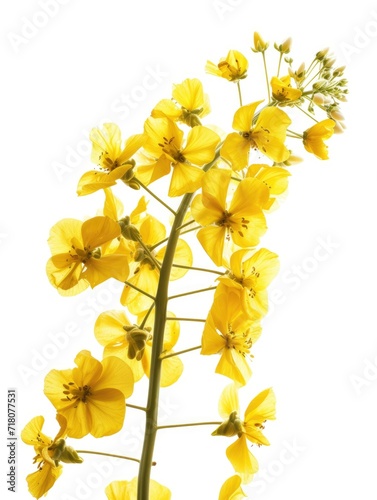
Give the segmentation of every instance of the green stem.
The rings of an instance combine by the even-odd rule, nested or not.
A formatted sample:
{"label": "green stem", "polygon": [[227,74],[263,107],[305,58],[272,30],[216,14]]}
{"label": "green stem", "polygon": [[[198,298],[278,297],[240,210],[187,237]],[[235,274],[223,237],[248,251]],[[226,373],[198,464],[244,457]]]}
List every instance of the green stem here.
{"label": "green stem", "polygon": [[267,66],[266,61],[265,55],[265,51],[262,52],[262,53],[264,68],[266,80],[267,89],[268,93],[268,101],[270,101],[271,100],[270,87],[268,76]]}
{"label": "green stem", "polygon": [[193,318],[175,317],[167,317],[166,320],[174,321],[175,320],[179,321],[204,322],[207,320],[205,319]]}
{"label": "green stem", "polygon": [[242,106],[242,97],[240,85],[240,81],[238,80],[237,79],[237,84],[238,94],[239,98],[240,106]]}
{"label": "green stem", "polygon": [[[140,460],[135,458],[126,456],[108,453],[92,451],[84,450],[74,450],[79,454],[90,454],[106,456],[115,458],[119,458],[127,460],[134,461],[140,463]],[[152,465],[156,465],[155,461]]]}
{"label": "green stem", "polygon": [[217,421],[213,422],[203,422],[193,423],[179,424],[160,426],[158,426],[157,430],[172,428],[188,427],[193,426],[212,425],[220,425],[224,422],[220,422]]}
{"label": "green stem", "polygon": [[143,290],[139,288],[131,283],[127,281],[124,281],[125,285],[129,286],[139,292],[153,300],[155,300],[155,297],[154,297]]}
{"label": "green stem", "polygon": [[300,110],[305,114],[316,122],[318,123],[318,119],[317,121],[314,117],[299,106],[296,103],[295,107]]}
{"label": "green stem", "polygon": [[278,79],[279,77],[279,76],[281,64],[283,54],[280,51],[280,55],[278,64],[277,75],[276,75]]}
{"label": "green stem", "polygon": [[147,408],[136,405],[131,404],[127,402],[126,404],[127,408],[131,408],[143,411],[146,411],[146,409]]}
{"label": "green stem", "polygon": [[153,255],[151,250],[146,246],[142,240],[142,238],[138,236],[137,239],[138,242],[142,247],[147,254],[148,256],[153,262],[160,271],[160,264],[155,258]]}
{"label": "green stem", "polygon": [[203,346],[199,345],[194,347],[179,351],[165,355],[162,355],[161,358],[162,360],[165,359],[183,354],[191,351],[200,349]]}
{"label": "green stem", "polygon": [[137,183],[147,192],[154,198],[174,215],[176,215],[176,212],[168,205],[156,195],[139,180],[140,179],[135,178],[132,180],[136,180]]}
{"label": "green stem", "polygon": [[173,264],[173,267],[181,268],[183,269],[200,271],[212,273],[217,274],[222,276],[225,273],[205,268],[196,267],[192,266],[188,266],[177,264]]}
{"label": "green stem", "polygon": [[198,293],[200,293],[208,291],[214,290],[218,287],[207,287],[209,288],[200,289],[175,295],[171,296],[168,298],[169,300],[186,296]]}
{"label": "green stem", "polygon": [[139,325],[140,329],[143,329],[148,318],[154,307],[155,307],[155,303],[153,303],[147,312],[144,318],[143,319],[141,324]]}
{"label": "green stem", "polygon": [[[161,268],[158,287],[155,299],[155,318],[153,332],[153,342],[152,347],[149,385],[146,409],[146,420],[143,446],[138,477],[138,481],[137,500],[149,500],[149,487],[152,461],[157,429],[159,397],[162,363],[161,354],[163,350],[163,344],[168,302],[168,292],[169,282],[173,261],[176,248],[180,234],[179,228],[182,224],[186,213],[193,197],[194,193],[187,193],[183,197],[175,217],[170,234]],[[219,149],[218,149],[213,160],[202,168],[207,171],[219,159]]]}
{"label": "green stem", "polygon": [[190,225],[196,221],[193,219],[183,224],[175,230],[180,230],[185,227]]}

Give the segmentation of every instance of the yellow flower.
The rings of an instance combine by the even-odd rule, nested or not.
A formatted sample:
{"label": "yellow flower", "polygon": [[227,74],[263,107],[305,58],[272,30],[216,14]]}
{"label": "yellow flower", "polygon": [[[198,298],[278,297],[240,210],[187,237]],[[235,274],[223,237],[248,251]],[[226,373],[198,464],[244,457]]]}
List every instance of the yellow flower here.
{"label": "yellow flower", "polygon": [[275,99],[281,103],[291,103],[301,98],[302,92],[300,89],[294,88],[291,87],[291,79],[290,75],[288,75],[280,78],[272,77],[271,81],[272,95]]}
{"label": "yellow flower", "polygon": [[149,117],[145,123],[145,132],[148,138],[144,148],[152,158],[148,164],[139,166],[135,175],[144,183],[148,184],[168,174],[173,166],[173,170],[168,195],[173,197],[196,191],[199,187],[204,172],[200,167],[214,159],[216,147],[220,141],[220,137],[210,129],[200,125],[196,126],[189,131],[185,145],[184,144],[183,133],[173,121],[166,117],[159,118]]}
{"label": "yellow flower", "polygon": [[[107,486],[105,490],[108,500],[137,500],[137,486],[138,478],[136,477],[129,481],[114,481]],[[167,487],[163,486],[156,481],[150,479],[150,483],[149,500],[171,500],[171,492]]]}
{"label": "yellow flower", "polygon": [[331,119],[326,119],[322,121],[317,123],[308,129],[303,133],[303,141],[305,149],[319,158],[324,160],[328,158],[328,147],[323,141],[330,138],[334,134],[335,121]]}
{"label": "yellow flower", "polygon": [[247,59],[239,52],[235,50],[230,50],[225,58],[221,58],[219,63],[217,65],[209,61],[207,61],[205,68],[206,72],[210,74],[224,78],[230,81],[237,81],[246,78],[247,75],[248,63]]}
{"label": "yellow flower", "polygon": [[89,286],[94,287],[111,277],[123,282],[127,279],[129,271],[127,257],[121,253],[108,253],[104,251],[106,244],[119,237],[121,233],[119,224],[107,217],[97,216],[84,222],[74,219],[63,219],[52,227],[48,241],[52,256],[47,262],[46,271],[51,284],[56,287],[60,295],[74,295],[80,293]]}
{"label": "yellow flower", "polygon": [[268,48],[269,44],[269,43],[264,41],[260,34],[258,32],[254,32],[254,48],[251,48],[253,52],[263,52]]}
{"label": "yellow flower", "polygon": [[253,476],[258,470],[258,463],[255,457],[249,450],[248,445],[248,441],[259,446],[262,445],[269,445],[269,442],[262,432],[266,420],[275,420],[275,409],[276,401],[274,393],[271,388],[265,390],[258,394],[249,404],[245,412],[243,421],[239,416],[239,403],[238,392],[235,384],[229,384],[223,391],[220,397],[219,404],[219,413],[226,420],[211,434],[216,436],[220,435],[230,437],[237,436],[237,440],[227,448],[226,454],[234,469],[241,476],[243,484],[251,481]]}
{"label": "yellow flower", "polygon": [[[139,243],[135,242],[134,249],[133,260],[130,264],[131,271],[128,282],[147,293],[150,296],[154,297],[157,291],[160,273],[159,268],[156,263],[162,262],[166,249],[166,245],[156,252],[151,250],[152,257]],[[151,215],[147,215],[141,223],[139,229],[141,239],[145,246],[152,249],[153,246],[165,239],[166,233],[164,225]],[[131,313],[136,315],[146,310],[151,306],[153,299],[135,289],[128,285],[125,285],[120,299],[121,303],[127,307]],[[190,248],[186,241],[179,239],[176,250],[174,259],[174,263],[189,266],[192,264],[192,253]],[[176,280],[186,274],[187,269],[173,268],[170,277],[171,280]]]}
{"label": "yellow flower", "polygon": [[285,168],[263,164],[253,164],[248,167],[246,174],[246,177],[254,177],[265,183],[269,189],[270,196],[263,208],[265,210],[270,210],[276,207],[277,203],[277,198],[284,194],[288,187],[288,177],[292,174]]}
{"label": "yellow flower", "polygon": [[92,142],[92,149],[91,160],[99,166],[99,170],[92,170],[85,173],[79,180],[77,191],[78,195],[85,195],[90,194],[98,190],[115,185],[117,180],[121,179],[136,163],[130,158],[141,148],[145,141],[145,134],[137,134],[132,136],[126,140],[124,146],[122,146],[121,133],[119,127],[112,123],[105,123],[102,130],[95,128],[90,132],[90,139]]}
{"label": "yellow flower", "polygon": [[248,249],[235,251],[230,258],[230,271],[217,279],[221,283],[215,292],[219,294],[224,292],[224,287],[236,290],[240,293],[240,299],[239,306],[242,305],[244,312],[254,319],[260,318],[266,314],[268,310],[268,301],[267,288],[279,270],[279,263],[277,255],[264,248],[254,252]]}
{"label": "yellow flower", "polygon": [[240,500],[243,498],[247,498],[241,487],[242,480],[240,476],[234,475],[226,480],[222,486],[219,495],[219,500]]}
{"label": "yellow flower", "polygon": [[50,370],[45,379],[44,392],[59,413],[67,419],[67,435],[76,438],[80,438],[90,433],[95,437],[100,437],[114,434],[122,428],[126,410],[125,399],[132,395],[134,382],[132,372],[128,365],[116,357],[107,357],[101,362],[94,358],[89,351],[83,350],[76,356],[75,361],[77,368],[61,370]]}
{"label": "yellow flower", "polygon": [[287,114],[279,108],[273,107],[269,107],[262,109],[256,117],[256,109],[262,101],[258,101],[248,105],[242,106],[235,113],[232,126],[237,132],[228,134],[221,149],[221,156],[231,164],[234,170],[239,170],[244,168],[248,165],[248,161],[250,149],[256,149],[272,160],[279,163],[284,161],[289,157],[290,153],[284,144],[286,136],[286,131],[291,121]]}
{"label": "yellow flower", "polygon": [[172,94],[174,100],[164,99],[159,102],[152,111],[151,116],[157,118],[166,116],[173,121],[177,121],[182,122],[191,127],[201,125],[199,117],[203,117],[209,114],[210,109],[208,96],[204,94],[202,84],[199,79],[186,79],[180,84],[174,85]]}
{"label": "yellow flower", "polygon": [[231,240],[240,247],[257,246],[261,235],[266,231],[266,223],[262,208],[266,204],[269,194],[267,186],[257,179],[250,178],[240,181],[229,204],[227,203],[228,189],[231,179],[231,170],[210,169],[204,176],[202,186],[202,194],[195,197],[191,206],[191,213],[196,222],[204,226],[198,231],[197,236],[204,249],[216,265],[222,266],[224,250],[224,240]]}
{"label": "yellow flower", "polygon": [[71,447],[65,445],[64,438],[66,434],[67,420],[61,415],[57,415],[57,420],[60,426],[60,429],[54,440],[46,436],[42,431],[44,420],[43,416],[34,417],[25,427],[21,433],[21,438],[25,444],[34,446],[35,454],[34,463],[38,463],[37,471],[28,475],[27,480],[29,491],[33,497],[38,499],[47,494],[63,471],[59,462],[72,463],[82,463],[83,461]]}
{"label": "yellow flower", "polygon": [[[140,329],[137,325],[131,325],[126,315],[123,311],[114,311],[102,312],[97,319],[94,328],[94,333],[98,342],[104,346],[104,357],[111,356],[117,356],[129,365],[133,373],[135,382],[141,379],[144,374],[150,377],[150,367],[153,333],[152,327],[154,320],[154,312],[150,314],[144,328]],[[166,387],[176,382],[182,373],[183,369],[183,365],[181,361],[177,356],[174,356],[162,361],[161,387]],[[172,353],[172,349],[178,340],[179,336],[179,321],[169,320],[166,324],[164,335],[163,352],[166,355]],[[141,324],[143,315],[138,318],[138,323]],[[168,313],[169,317],[173,317],[173,313]]]}
{"label": "yellow flower", "polygon": [[220,354],[220,359],[215,371],[218,373],[228,377],[242,385],[246,384],[252,373],[247,358],[251,358],[250,350],[253,344],[259,337],[261,333],[261,328],[258,322],[251,319],[240,307],[240,294],[232,291],[232,289],[224,287],[224,292],[216,296],[207,318],[202,337],[202,345],[201,354],[205,355]]}

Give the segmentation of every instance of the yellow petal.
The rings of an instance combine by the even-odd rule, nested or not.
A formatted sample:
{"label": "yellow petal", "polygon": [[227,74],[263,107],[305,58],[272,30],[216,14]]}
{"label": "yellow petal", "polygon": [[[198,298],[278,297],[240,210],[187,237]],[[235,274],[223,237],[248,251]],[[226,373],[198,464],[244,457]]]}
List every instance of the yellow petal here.
{"label": "yellow petal", "polygon": [[241,489],[241,483],[242,481],[240,476],[234,475],[226,480],[222,486],[219,495],[219,500],[240,500],[247,497]]}
{"label": "yellow petal", "polygon": [[207,127],[201,126],[196,126],[189,131],[187,139],[187,144],[182,153],[189,162],[200,166],[210,162],[214,158],[216,146],[220,143],[220,136]]}
{"label": "yellow petal", "polygon": [[93,250],[97,247],[111,240],[120,236],[121,232],[119,224],[115,221],[107,217],[100,216],[89,219],[82,224],[82,236],[83,242],[85,247],[88,247]]}
{"label": "yellow petal", "polygon": [[276,404],[276,400],[274,391],[270,388],[263,391],[256,396],[249,404],[245,412],[245,423],[247,424],[257,422],[263,423],[266,420],[271,420],[275,419]]}
{"label": "yellow petal", "polygon": [[105,255],[99,259],[91,258],[87,263],[87,269],[82,274],[82,278],[86,279],[90,284],[92,288],[100,284],[111,277],[123,282],[127,280],[129,273],[129,269],[128,260],[126,256],[122,254],[111,254],[109,255]]}
{"label": "yellow petal", "polygon": [[227,448],[226,453],[227,457],[231,463],[234,469],[241,477],[243,483],[248,483],[252,480],[253,476],[258,470],[259,468],[257,460],[249,450],[248,447],[246,437],[243,435]]}
{"label": "yellow petal", "polygon": [[21,438],[24,443],[35,446],[40,446],[44,445],[48,446],[52,443],[52,439],[42,433],[42,429],[44,422],[44,416],[37,416],[30,420],[30,421],[24,428],[21,433]]}
{"label": "yellow petal", "polygon": [[218,267],[222,265],[223,252],[224,246],[225,228],[217,226],[210,226],[200,229],[197,234],[197,237],[204,249],[209,256]]}
{"label": "yellow petal", "polygon": [[248,164],[248,160],[250,148],[250,142],[239,134],[234,132],[227,135],[221,148],[221,157],[223,158],[231,164],[233,170],[239,170],[245,168]]}
{"label": "yellow petal", "polygon": [[38,499],[45,495],[53,486],[55,482],[61,474],[63,467],[61,466],[55,467],[45,461],[42,468],[27,476],[26,478],[28,485],[29,491],[34,498]]}
{"label": "yellow petal", "polygon": [[83,243],[81,233],[82,222],[75,219],[71,219],[67,218],[62,220],[57,223],[51,228],[49,237],[48,242],[52,255],[61,254],[68,252],[71,248],[72,242],[72,238],[76,238],[80,243],[82,249],[84,247]]}
{"label": "yellow petal", "polygon": [[251,376],[252,372],[247,360],[244,355],[233,348],[225,348],[222,352],[219,362],[215,370],[215,372],[223,375],[243,386],[248,382]]}
{"label": "yellow petal", "polygon": [[191,193],[196,191],[200,187],[202,178],[204,173],[200,168],[189,164],[176,163],[174,166],[173,172],[169,188],[168,195],[172,197],[180,196],[187,193]]}
{"label": "yellow petal", "polygon": [[235,411],[239,414],[239,402],[238,393],[236,387],[234,383],[227,385],[223,390],[220,396],[218,410],[222,418],[227,419],[231,413]]}
{"label": "yellow petal", "polygon": [[113,343],[122,341],[124,338],[126,333],[122,326],[130,326],[130,323],[124,311],[114,310],[110,310],[102,313],[98,316],[94,326],[94,333],[97,340],[101,345],[105,346]]}
{"label": "yellow petal", "polygon": [[108,388],[117,389],[123,393],[124,398],[130,397],[133,391],[134,384],[132,372],[130,368],[127,364],[117,357],[106,357],[102,362],[103,370],[102,375],[95,385],[95,391],[99,391]]}
{"label": "yellow petal", "polygon": [[[90,433],[95,437],[100,437],[112,435],[121,430],[124,421],[125,413],[125,402],[123,393],[116,389],[103,389],[98,391],[94,391],[86,405],[80,402],[78,408],[85,406],[87,407],[87,413],[90,413],[85,417],[91,422]],[[77,419],[81,417],[78,414]],[[111,358],[105,358],[105,360]]]}
{"label": "yellow petal", "polygon": [[252,127],[252,123],[254,115],[259,104],[260,104],[264,101],[262,100],[251,103],[252,104],[241,106],[235,113],[232,126],[233,129],[240,132],[249,132]]}
{"label": "yellow petal", "polygon": [[198,109],[202,107],[204,103],[204,97],[202,84],[199,79],[193,78],[195,79],[186,79],[180,84],[174,85],[172,95],[175,100],[182,106],[187,110],[191,111]]}

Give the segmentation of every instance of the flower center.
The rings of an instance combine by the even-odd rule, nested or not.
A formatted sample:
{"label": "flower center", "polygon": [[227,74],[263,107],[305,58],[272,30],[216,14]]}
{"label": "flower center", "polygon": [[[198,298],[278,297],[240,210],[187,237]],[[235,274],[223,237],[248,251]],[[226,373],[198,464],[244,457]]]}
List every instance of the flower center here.
{"label": "flower center", "polygon": [[180,163],[185,163],[186,159],[179,148],[174,144],[174,141],[175,137],[168,139],[165,137],[163,137],[164,142],[158,144],[162,149],[163,152],[172,158],[175,162]]}
{"label": "flower center", "polygon": [[234,349],[240,354],[244,357],[248,356],[253,357],[250,353],[250,350],[252,346],[252,341],[247,332],[248,331],[239,333],[234,331],[232,328],[231,322],[228,325],[228,331],[226,335],[222,335],[226,343],[226,348],[230,349]]}
{"label": "flower center", "polygon": [[225,227],[227,231],[227,239],[229,240],[230,236],[229,233],[232,234],[236,231],[241,237],[245,237],[244,236],[242,229],[248,229],[248,224],[251,222],[243,217],[241,217],[239,221],[232,220],[232,214],[225,210],[222,216],[219,220],[215,222],[216,226]]}
{"label": "flower center", "polygon": [[63,384],[64,389],[63,394],[66,394],[65,398],[60,399],[63,401],[77,401],[76,408],[79,401],[80,401],[86,404],[89,396],[91,396],[91,387],[87,385],[82,386],[84,387],[78,387],[74,382],[70,382],[67,384]]}

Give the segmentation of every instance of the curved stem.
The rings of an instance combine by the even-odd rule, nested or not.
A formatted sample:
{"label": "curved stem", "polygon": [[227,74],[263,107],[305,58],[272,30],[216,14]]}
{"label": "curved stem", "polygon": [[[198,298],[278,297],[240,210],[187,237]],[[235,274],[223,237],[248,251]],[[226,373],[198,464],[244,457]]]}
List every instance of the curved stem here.
{"label": "curved stem", "polygon": [[[120,455],[109,453],[93,451],[83,450],[74,450],[79,454],[90,454],[106,456],[115,458],[119,458],[127,460],[134,461],[140,463],[140,460],[133,457],[131,457]],[[152,465],[156,465],[154,462]]]}
{"label": "curved stem", "polygon": [[141,187],[153,197],[161,204],[172,213],[174,214],[172,215],[176,215],[176,212],[168,205],[156,195],[139,180],[140,179],[135,178],[132,180],[136,180],[136,181],[140,186]]}
{"label": "curved stem", "polygon": [[222,272],[205,268],[196,267],[192,266],[187,266],[179,264],[175,264],[174,262],[173,267],[175,267],[189,270],[193,270],[207,272],[217,274],[222,276],[225,273],[223,272]]}
{"label": "curved stem", "polygon": [[189,352],[200,349],[203,346],[199,345],[194,347],[179,351],[165,355],[161,355],[161,359],[165,359],[183,354]]}
{"label": "curved stem", "polygon": [[240,81],[238,79],[237,82],[237,86],[239,99],[240,107],[242,106],[242,97],[240,85]]}
{"label": "curved stem", "polygon": [[214,290],[218,287],[214,286],[213,287],[203,288],[205,289],[200,289],[175,295],[169,297],[169,300],[186,296],[198,293]]}
{"label": "curved stem", "polygon": [[153,344],[151,358],[151,364],[150,373],[154,375],[150,377],[146,415],[146,422],[145,435],[139,471],[138,482],[138,491],[137,496],[138,500],[149,500],[149,492],[150,474],[157,429],[158,408],[162,359],[160,358],[163,348],[163,341],[167,311],[168,297],[168,289],[170,274],[173,262],[174,255],[180,232],[176,229],[181,225],[194,193],[187,193],[183,198],[174,221],[167,245],[165,255],[161,268],[160,277],[155,302],[155,315]]}
{"label": "curved stem", "polygon": [[[175,217],[167,244],[159,278],[159,282],[155,299],[155,317],[153,333],[153,341],[151,357],[150,377],[149,384],[146,414],[146,421],[144,439],[138,478],[137,500],[149,500],[149,489],[151,469],[154,448],[156,437],[161,373],[162,363],[161,354],[163,350],[163,343],[166,319],[167,313],[169,281],[175,252],[180,234],[179,228],[183,223],[184,218],[193,197],[195,193],[187,193],[183,197]],[[205,172],[213,166],[219,158],[220,154],[218,149],[213,160],[202,168]]]}
{"label": "curved stem", "polygon": [[124,281],[124,284],[131,287],[132,288],[146,296],[153,300],[155,300],[155,297],[154,297],[143,290],[139,288],[131,283],[127,281]]}
{"label": "curved stem", "polygon": [[220,422],[216,421],[217,422],[203,422],[193,423],[179,424],[160,426],[158,426],[158,430],[170,428],[188,427],[193,426],[212,425],[220,425],[224,422]]}

